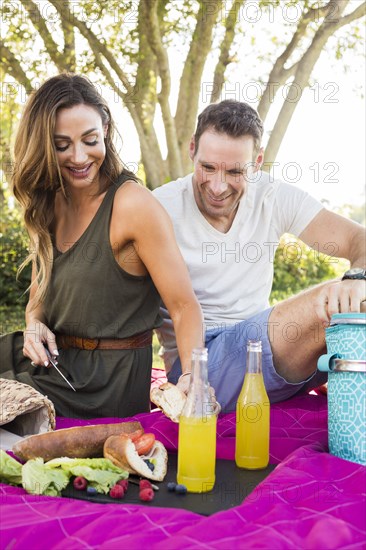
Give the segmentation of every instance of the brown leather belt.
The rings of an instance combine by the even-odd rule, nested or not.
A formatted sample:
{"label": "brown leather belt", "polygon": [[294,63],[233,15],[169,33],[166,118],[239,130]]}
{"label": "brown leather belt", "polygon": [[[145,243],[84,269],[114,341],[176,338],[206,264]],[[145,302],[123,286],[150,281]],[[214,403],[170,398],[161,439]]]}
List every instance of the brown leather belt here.
{"label": "brown leather belt", "polygon": [[99,339],[95,338],[85,338],[63,334],[56,334],[56,340],[59,347],[64,349],[75,348],[86,350],[93,350],[97,349],[108,350],[113,350],[136,349],[148,347],[152,344],[152,331],[150,330],[127,338],[114,339],[104,338]]}

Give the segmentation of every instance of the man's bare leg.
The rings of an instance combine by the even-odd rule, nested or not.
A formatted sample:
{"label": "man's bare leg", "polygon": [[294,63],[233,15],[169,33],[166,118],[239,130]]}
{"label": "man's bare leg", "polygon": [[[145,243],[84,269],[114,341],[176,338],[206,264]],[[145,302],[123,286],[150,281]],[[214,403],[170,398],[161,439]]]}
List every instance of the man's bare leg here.
{"label": "man's bare leg", "polygon": [[[277,372],[288,382],[297,383],[306,379],[316,371],[319,356],[326,352],[325,335],[325,329],[329,324],[330,317],[339,311],[347,312],[356,311],[366,312],[365,281],[343,281],[337,280],[322,283],[282,302],[275,306],[269,318],[268,332],[273,354],[274,364]],[[340,288],[347,292],[339,292]]]}
{"label": "man's bare leg", "polygon": [[289,382],[296,383],[303,381],[313,374],[317,367],[317,361],[320,355],[326,352],[325,337],[325,328],[317,316],[314,307],[317,295],[326,282],[311,289],[307,290],[276,305],[270,315],[268,331],[273,354],[274,365],[278,373]]}

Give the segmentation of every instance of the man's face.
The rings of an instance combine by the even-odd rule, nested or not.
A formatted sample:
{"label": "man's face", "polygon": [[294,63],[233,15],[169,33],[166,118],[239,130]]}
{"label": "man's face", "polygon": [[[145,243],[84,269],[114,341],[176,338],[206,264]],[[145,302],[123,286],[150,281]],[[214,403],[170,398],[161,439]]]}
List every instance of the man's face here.
{"label": "man's face", "polygon": [[193,186],[195,200],[200,211],[211,225],[224,232],[228,231],[233,221],[240,201],[245,192],[247,183],[247,177],[259,169],[263,159],[263,149],[254,157],[254,140],[252,136],[245,136],[237,138],[232,138],[226,134],[218,133],[212,130],[207,130],[201,135],[197,152],[193,153],[195,145],[193,137],[190,146],[190,156],[194,163]]}

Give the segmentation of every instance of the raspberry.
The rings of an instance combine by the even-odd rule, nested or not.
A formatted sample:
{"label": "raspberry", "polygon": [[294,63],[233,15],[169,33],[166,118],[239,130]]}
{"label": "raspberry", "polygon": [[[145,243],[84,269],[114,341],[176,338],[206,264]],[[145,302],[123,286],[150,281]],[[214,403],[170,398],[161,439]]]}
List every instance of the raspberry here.
{"label": "raspberry", "polygon": [[139,497],[141,501],[149,502],[153,500],[154,496],[154,492],[152,488],[145,488],[141,490],[139,494]]}
{"label": "raspberry", "polygon": [[124,492],[127,492],[129,483],[127,479],[122,479],[124,480],[119,480],[117,483],[118,486],[119,484],[122,488],[123,486]]}
{"label": "raspberry", "polygon": [[149,480],[143,479],[139,482],[140,491],[144,489],[152,489],[152,486]]}
{"label": "raspberry", "polygon": [[124,488],[120,485],[116,484],[111,488],[109,492],[109,496],[114,499],[119,499],[123,498],[125,493]]}
{"label": "raspberry", "polygon": [[87,481],[84,477],[80,476],[77,476],[73,481],[73,487],[77,490],[85,490],[87,486]]}

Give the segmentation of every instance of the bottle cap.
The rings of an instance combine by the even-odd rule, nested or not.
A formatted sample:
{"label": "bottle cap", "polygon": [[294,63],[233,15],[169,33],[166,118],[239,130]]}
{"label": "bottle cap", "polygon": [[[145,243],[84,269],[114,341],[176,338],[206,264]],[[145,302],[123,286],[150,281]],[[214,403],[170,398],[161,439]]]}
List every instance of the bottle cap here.
{"label": "bottle cap", "polygon": [[261,340],[248,340],[247,343],[247,350],[250,351],[254,351],[261,352],[262,350],[262,344]]}
{"label": "bottle cap", "polygon": [[208,354],[208,348],[202,347],[204,348],[194,348],[192,351],[192,355],[197,356],[202,356],[200,355],[207,356]]}

